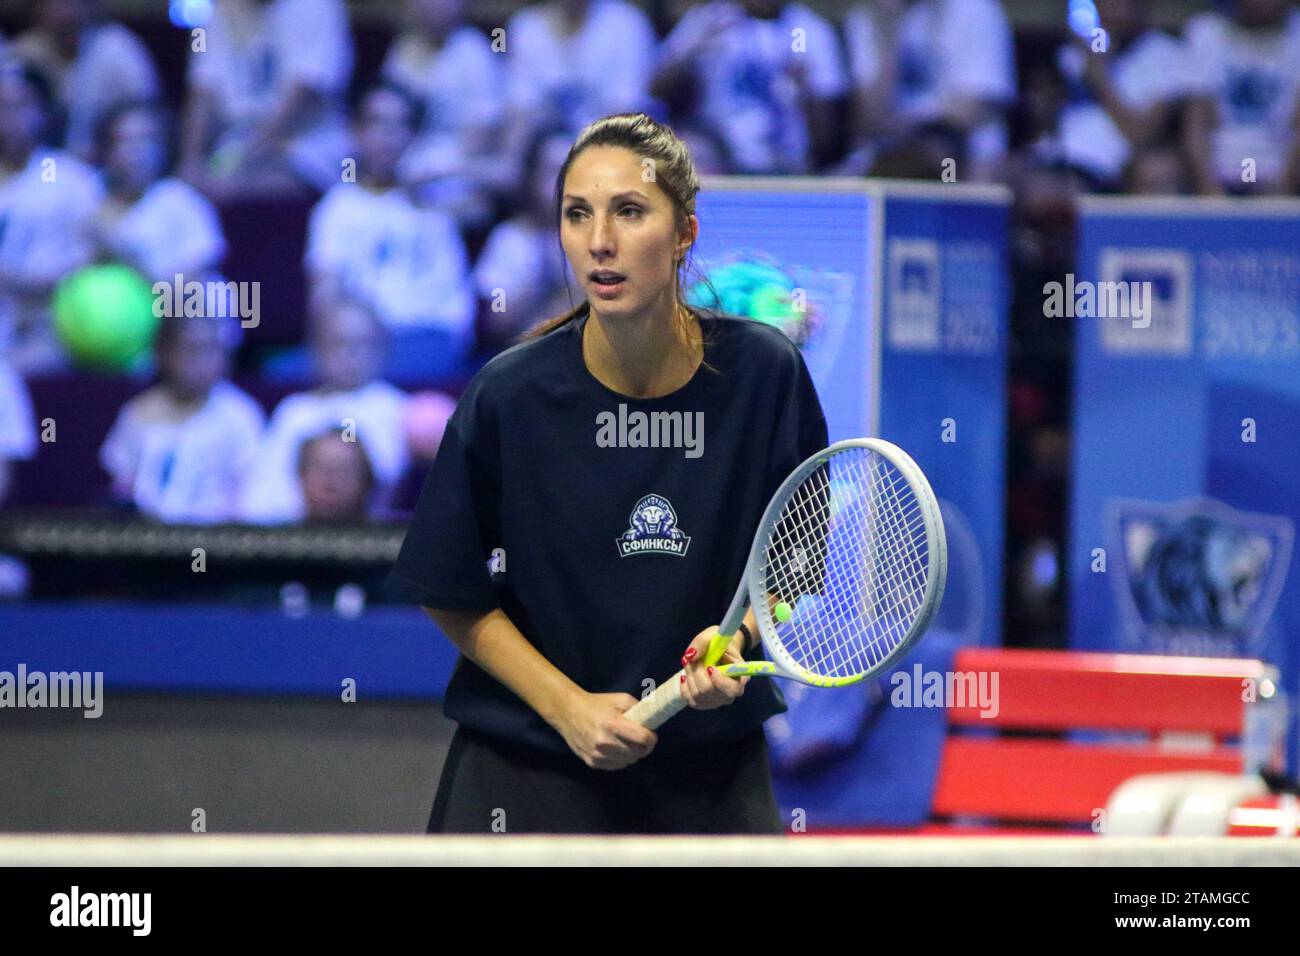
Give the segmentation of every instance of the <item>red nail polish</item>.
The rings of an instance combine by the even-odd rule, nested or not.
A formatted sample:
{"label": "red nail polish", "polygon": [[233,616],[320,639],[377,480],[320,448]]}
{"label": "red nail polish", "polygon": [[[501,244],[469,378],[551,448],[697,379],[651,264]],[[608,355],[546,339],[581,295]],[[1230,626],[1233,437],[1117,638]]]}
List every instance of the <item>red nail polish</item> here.
{"label": "red nail polish", "polygon": [[713,667],[711,666],[707,668],[707,673],[711,676],[713,673]]}
{"label": "red nail polish", "polygon": [[684,683],[685,681],[685,676],[683,673],[680,677],[679,683]]}
{"label": "red nail polish", "polygon": [[693,660],[697,653],[696,648],[692,647],[687,649],[684,656],[684,661],[688,661]]}

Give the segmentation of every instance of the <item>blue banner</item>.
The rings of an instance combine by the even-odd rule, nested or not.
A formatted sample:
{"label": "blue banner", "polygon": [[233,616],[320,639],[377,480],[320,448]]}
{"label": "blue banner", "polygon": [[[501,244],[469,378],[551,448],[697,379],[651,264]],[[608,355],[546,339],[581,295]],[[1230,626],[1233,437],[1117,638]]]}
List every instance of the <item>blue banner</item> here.
{"label": "blue banner", "polygon": [[690,301],[777,324],[801,347],[826,412],[831,440],[861,436],[880,436],[903,447],[920,465],[940,498],[951,550],[948,589],[935,626],[958,634],[963,643],[1000,643],[1005,470],[1005,392],[1008,285],[1006,257],[1008,194],[1000,188],[840,179],[724,177],[705,180],[697,208],[702,224],[696,259],[712,288],[699,281],[689,288]]}
{"label": "blue banner", "polygon": [[[1063,307],[1062,321],[1075,321],[1076,351],[1073,499],[1070,556],[1072,646],[1166,654],[1257,657],[1278,665],[1293,700],[1300,666],[1300,583],[1294,568],[1295,519],[1300,511],[1300,282],[1300,202],[1288,200],[1096,200],[1085,201],[1080,217],[1078,267],[1048,310]],[[1289,760],[1295,767],[1295,731]]]}
{"label": "blue banner", "polygon": [[941,503],[949,547],[950,567],[944,601],[934,626],[952,632],[963,643],[1000,644],[1005,501],[1006,354],[1009,298],[1007,251],[1008,197],[1001,189],[883,183],[876,187],[883,211],[882,243],[876,253],[880,271],[880,314],[883,318],[879,434],[906,449],[927,475]]}

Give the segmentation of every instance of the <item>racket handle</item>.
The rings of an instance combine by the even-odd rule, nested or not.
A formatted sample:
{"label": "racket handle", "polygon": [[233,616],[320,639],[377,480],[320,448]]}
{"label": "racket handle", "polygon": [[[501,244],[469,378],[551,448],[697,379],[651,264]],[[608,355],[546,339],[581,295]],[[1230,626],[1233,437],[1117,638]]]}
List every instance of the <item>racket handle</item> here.
{"label": "racket handle", "polygon": [[[681,694],[683,669],[666,682],[658,686],[656,690],[625,712],[626,718],[653,730],[688,706]],[[721,630],[712,638],[701,662],[711,667],[719,662],[734,636],[735,627],[732,632],[723,634]]]}
{"label": "racket handle", "polygon": [[685,671],[680,671],[667,681],[661,684],[650,694],[624,713],[625,718],[653,730],[687,707],[687,701],[681,696],[682,677]]}

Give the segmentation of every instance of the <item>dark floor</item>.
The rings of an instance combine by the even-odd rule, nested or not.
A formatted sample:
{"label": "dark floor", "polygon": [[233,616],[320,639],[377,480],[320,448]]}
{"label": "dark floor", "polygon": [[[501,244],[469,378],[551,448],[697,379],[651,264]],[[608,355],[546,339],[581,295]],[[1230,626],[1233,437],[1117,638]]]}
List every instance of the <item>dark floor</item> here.
{"label": "dark floor", "polygon": [[431,701],[345,703],[319,699],[132,696],[107,698],[101,718],[87,720],[78,709],[0,709],[0,831],[190,832],[194,820],[205,817],[207,832],[423,832],[454,724],[442,716],[440,705]]}

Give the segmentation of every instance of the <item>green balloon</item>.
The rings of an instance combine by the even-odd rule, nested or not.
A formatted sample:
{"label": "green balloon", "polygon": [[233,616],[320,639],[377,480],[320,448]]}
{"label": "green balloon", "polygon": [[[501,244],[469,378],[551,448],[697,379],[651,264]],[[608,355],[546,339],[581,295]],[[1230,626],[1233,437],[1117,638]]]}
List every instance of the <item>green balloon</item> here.
{"label": "green balloon", "polygon": [[131,268],[119,264],[89,266],[64,279],[57,287],[52,302],[56,329],[63,344],[78,364],[104,369],[125,370],[140,362],[148,353],[160,320],[154,313],[154,299],[149,283]]}

